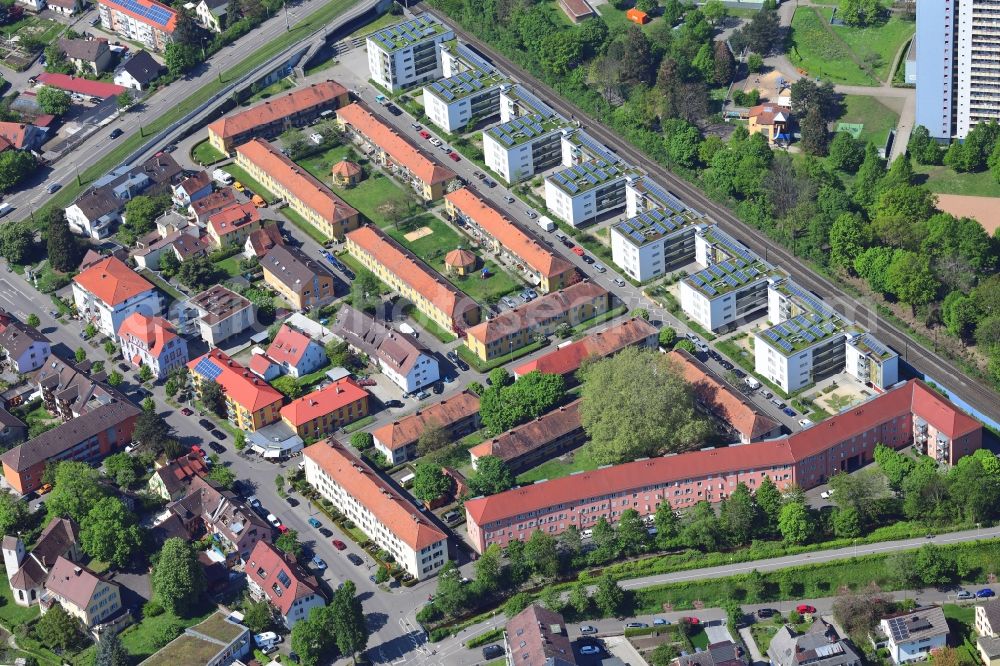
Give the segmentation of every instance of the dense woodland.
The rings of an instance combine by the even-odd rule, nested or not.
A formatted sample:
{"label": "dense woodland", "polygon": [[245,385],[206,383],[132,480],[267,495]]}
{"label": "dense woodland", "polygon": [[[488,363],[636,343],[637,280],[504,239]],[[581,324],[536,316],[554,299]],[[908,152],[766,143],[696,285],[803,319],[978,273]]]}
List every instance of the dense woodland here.
{"label": "dense woodland", "polygon": [[[599,16],[573,27],[563,22],[554,3],[531,0],[431,0],[450,17],[543,80],[564,97],[599,119],[655,160],[699,185],[713,198],[728,203],[739,217],[828,273],[857,279],[888,302],[908,305],[913,324],[944,332],[966,345],[977,344],[981,355],[976,359],[994,384],[1000,387],[1000,278],[997,274],[998,244],[977,222],[938,212],[933,193],[916,183],[909,155],[887,168],[874,145],[864,145],[844,132],[831,137],[828,124],[841,115],[840,101],[832,86],[803,79],[792,86],[792,107],[802,136],[797,155],[770,148],[762,136],[750,136],[740,125],[733,131],[721,121],[717,99],[740,67],[729,48],[713,39],[719,30],[703,11],[673,0],[657,11],[658,15],[646,29],[631,24],[611,31]],[[923,163],[944,162],[957,170],[1000,169],[996,126],[985,126],[970,141],[943,151],[916,132],[910,147],[914,159]],[[734,34],[729,43],[737,54],[747,53],[749,65],[760,67],[760,56],[782,51],[784,38],[774,9],[764,9]]]}

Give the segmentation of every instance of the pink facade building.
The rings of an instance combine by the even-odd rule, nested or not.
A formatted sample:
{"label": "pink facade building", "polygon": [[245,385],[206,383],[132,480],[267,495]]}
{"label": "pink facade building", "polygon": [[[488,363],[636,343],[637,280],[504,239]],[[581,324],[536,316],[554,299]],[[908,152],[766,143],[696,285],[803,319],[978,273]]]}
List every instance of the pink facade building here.
{"label": "pink facade building", "polygon": [[637,461],[546,481],[465,502],[468,534],[476,550],[481,553],[489,544],[528,539],[536,529],[556,535],[574,524],[581,531],[592,527],[602,517],[615,524],[626,509],[634,509],[642,515],[652,514],[663,501],[668,501],[675,510],[688,508],[700,501],[718,502],[728,496],[740,481],[753,490],[768,476],[780,489],[794,484],[807,489],[822,484],[836,473],[852,471],[872,461],[875,444],[881,443],[898,450],[912,443],[941,463],[950,465],[982,446],[982,426],[922,382],[915,379],[810,428],[779,439],[726,448],[712,449]]}

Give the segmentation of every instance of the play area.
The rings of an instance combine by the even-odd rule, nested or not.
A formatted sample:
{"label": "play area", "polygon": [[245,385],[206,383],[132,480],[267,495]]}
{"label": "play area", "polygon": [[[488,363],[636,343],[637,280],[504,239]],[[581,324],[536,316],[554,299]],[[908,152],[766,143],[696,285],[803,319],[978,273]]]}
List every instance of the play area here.
{"label": "play area", "polygon": [[428,226],[424,226],[404,234],[404,238],[409,242],[414,242],[432,234],[433,230]]}

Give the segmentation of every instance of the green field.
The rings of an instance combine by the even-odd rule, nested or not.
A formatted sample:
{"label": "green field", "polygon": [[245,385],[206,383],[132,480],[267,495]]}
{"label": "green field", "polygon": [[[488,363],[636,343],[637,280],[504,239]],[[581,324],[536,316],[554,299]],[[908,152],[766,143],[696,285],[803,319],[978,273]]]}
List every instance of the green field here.
{"label": "green field", "polygon": [[943,604],[942,609],[947,620],[949,629],[948,645],[954,647],[959,651],[959,663],[980,663],[979,653],[975,642],[976,638],[975,625],[975,611],[973,606],[960,606],[952,604]]}
{"label": "green field", "polygon": [[235,277],[241,274],[241,270],[239,266],[239,263],[243,256],[238,254],[218,262],[215,265],[225,271],[231,277]]}
{"label": "green field", "polygon": [[841,38],[861,61],[868,63],[883,82],[889,79],[894,58],[901,47],[913,36],[915,29],[914,22],[891,18],[885,23],[875,27],[855,28],[844,26],[832,26],[837,36]]}
{"label": "green field", "polygon": [[227,156],[222,153],[209,143],[208,138],[193,146],[191,153],[191,158],[202,165],[209,165],[224,160]]}
{"label": "green field", "polygon": [[557,459],[548,461],[519,475],[517,479],[518,484],[532,483],[544,479],[553,479],[565,476],[580,471],[589,471],[597,468],[598,464],[591,456],[585,446],[566,454],[569,460],[565,461]]}
{"label": "green field", "polygon": [[30,36],[38,39],[47,45],[57,38],[65,29],[64,25],[56,21],[25,13],[23,18],[14,23],[3,26],[0,30],[7,37],[19,36],[23,37]]}
{"label": "green field", "polygon": [[292,77],[286,77],[258,91],[246,101],[242,105],[247,106],[294,88],[297,85]]}
{"label": "green field", "polygon": [[884,146],[888,136],[889,131],[897,125],[898,114],[874,97],[861,95],[845,95],[843,99],[845,112],[838,120],[838,122],[864,124],[860,137],[863,142],[871,141],[878,147]]}
{"label": "green field", "polygon": [[[448,252],[460,246],[468,246],[468,240],[462,237],[447,224],[434,215],[424,215],[407,225],[405,229],[397,229],[391,225],[384,230],[396,240],[456,286],[480,303],[490,301],[522,288],[509,274],[501,270],[495,263],[488,261],[481,261],[481,266],[473,275],[467,276],[450,275],[445,269],[444,258]],[[405,234],[422,227],[429,227],[431,233],[413,241],[406,240]],[[481,268],[486,268],[491,275],[485,279],[480,277]]]}
{"label": "green field", "polygon": [[878,84],[851,59],[852,52],[848,44],[831,31],[822,18],[819,10],[811,7],[798,7],[792,18],[791,45],[787,56],[795,66],[805,70],[809,76],[819,76],[837,83],[856,85],[873,86]]}
{"label": "green field", "polygon": [[917,183],[925,185],[929,190],[935,193],[980,196],[1000,197],[1000,185],[989,171],[974,173],[957,173],[947,166],[928,166],[913,163]]}

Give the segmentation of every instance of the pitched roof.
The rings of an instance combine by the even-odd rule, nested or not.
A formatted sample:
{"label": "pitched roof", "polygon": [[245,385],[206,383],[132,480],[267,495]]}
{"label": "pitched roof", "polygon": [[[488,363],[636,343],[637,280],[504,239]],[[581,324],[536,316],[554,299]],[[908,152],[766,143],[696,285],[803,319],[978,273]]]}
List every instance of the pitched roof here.
{"label": "pitched roof", "polygon": [[141,84],[145,85],[156,79],[164,69],[146,50],[139,50],[121,66],[121,70],[128,73],[131,77]]}
{"label": "pitched roof", "polygon": [[209,374],[217,374],[213,381],[221,386],[227,396],[239,405],[252,413],[274,403],[283,402],[283,395],[219,349],[215,349],[188,363],[188,369],[207,379],[212,379],[199,372],[198,368]]}
{"label": "pitched roof", "polygon": [[678,666],[745,666],[746,662],[744,658],[742,649],[730,640],[709,644],[704,651],[681,655],[676,662]]}
{"label": "pitched roof", "polygon": [[207,220],[208,216],[236,204],[237,200],[233,190],[227,187],[212,193],[192,203],[190,207],[199,220]]}
{"label": "pitched roof", "polygon": [[346,238],[372,256],[390,272],[406,283],[437,308],[448,315],[452,320],[458,322],[462,321],[464,313],[479,307],[470,297],[447,281],[408,250],[402,247],[378,228],[371,226],[365,226],[348,233]]}
{"label": "pitched roof", "polygon": [[107,98],[114,97],[126,91],[125,87],[109,83],[58,73],[43,72],[36,77],[38,82],[44,85],[93,97]]}
{"label": "pitched roof", "polygon": [[360,166],[353,162],[346,160],[342,160],[333,165],[331,171],[332,175],[340,176],[345,178],[359,175],[362,171]]}
{"label": "pitched roof", "polygon": [[298,427],[315,419],[334,412],[339,409],[369,396],[368,391],[361,387],[351,378],[347,377],[339,380],[299,398],[282,407],[280,411],[281,416],[293,426]]}
{"label": "pitched roof", "polygon": [[457,176],[454,172],[429,158],[393,129],[379,120],[363,106],[357,103],[353,103],[337,111],[338,119],[349,124],[388,154],[394,161],[407,169],[424,183],[431,185],[449,180]]}
{"label": "pitched roof", "polygon": [[635,317],[611,326],[603,330],[571,343],[563,345],[552,351],[520,365],[513,369],[513,375],[521,376],[535,370],[548,374],[568,375],[579,369],[583,361],[588,358],[602,358],[617,352],[629,346],[639,344],[648,338],[657,336],[658,329],[641,317]]}
{"label": "pitched roof", "polygon": [[291,366],[297,366],[302,359],[310,345],[320,346],[309,337],[300,331],[283,324],[270,345],[266,351],[267,357],[279,363],[286,363]]}
{"label": "pitched roof", "polygon": [[35,343],[48,343],[49,339],[35,328],[12,319],[0,335],[0,349],[4,350],[11,359],[17,359]]}
{"label": "pitched roof", "polygon": [[210,245],[210,241],[206,238],[202,238],[186,233],[179,233],[177,237],[173,240],[171,244],[181,261],[187,260],[188,258],[205,253]]}
{"label": "pitched roof", "polygon": [[0,426],[7,428],[27,428],[26,424],[7,410],[7,409],[0,407]]}
{"label": "pitched roof", "polygon": [[215,285],[193,297],[189,302],[202,313],[202,321],[210,325],[216,324],[253,305],[247,298],[221,285]]}
{"label": "pitched roof", "polygon": [[6,139],[14,149],[24,149],[31,130],[34,126],[29,124],[3,121],[5,122],[0,122],[0,138]]}
{"label": "pitched roof", "polygon": [[533,238],[523,231],[513,222],[497,210],[486,203],[469,189],[464,187],[445,195],[445,199],[501,244],[505,250],[517,256],[536,272],[548,278],[573,270],[573,264],[551,252]]}
{"label": "pitched roof", "polygon": [[370,316],[345,304],[338,311],[332,329],[335,334],[363,353],[376,358],[403,375],[407,375],[421,355],[429,355],[425,346],[412,336],[395,330]]}
{"label": "pitched roof", "polygon": [[258,258],[262,257],[275,246],[285,244],[277,223],[264,223],[262,227],[251,232],[247,241],[255,254]]}
{"label": "pitched roof", "polygon": [[60,38],[58,42],[58,48],[64,53],[68,59],[76,59],[94,63],[105,52],[109,52],[109,48],[106,40],[100,39],[76,39]]}
{"label": "pitched roof", "polygon": [[[60,556],[51,569],[45,584],[45,588],[60,597],[67,600],[76,606],[82,608],[88,607],[96,589],[103,581],[99,576],[85,567]],[[116,586],[115,583],[108,584]]]}
{"label": "pitched roof", "polygon": [[715,378],[706,366],[686,351],[675,349],[668,354],[679,366],[684,378],[692,387],[696,400],[717,417],[730,425],[745,438],[754,440],[762,437],[778,428],[780,424],[756,408],[731,386]]}
{"label": "pitched roof", "polygon": [[582,428],[579,412],[580,399],[568,404],[512,429],[499,436],[481,443],[468,450],[474,460],[488,455],[498,457],[505,461],[517,459],[556,440]]}
{"label": "pitched roof", "polygon": [[260,261],[261,267],[292,290],[298,293],[304,286],[311,285],[315,277],[334,279],[332,274],[317,261],[308,256],[299,248],[281,244],[273,247]]}
{"label": "pitched roof", "polygon": [[168,321],[160,317],[150,317],[138,312],[134,312],[122,322],[118,332],[119,337],[131,336],[141,341],[148,349],[152,356],[157,357],[161,354],[168,342],[177,337],[173,325]]}
{"label": "pitched roof", "polygon": [[510,658],[513,663],[537,666],[567,666],[576,664],[571,644],[566,634],[564,620],[560,614],[533,603],[509,620],[505,627],[506,639],[511,653]]}
{"label": "pitched roof", "polygon": [[468,329],[467,333],[484,344],[488,344],[494,341],[528,328],[536,323],[568,312],[575,306],[601,297],[607,298],[609,293],[606,289],[588,280],[583,280],[558,291],[552,292],[528,303],[504,312],[490,320]]}
{"label": "pitched roof", "polygon": [[74,282],[95,297],[112,307],[116,306],[130,298],[154,289],[152,284],[132,270],[127,264],[112,256],[104,259],[87,268],[74,277]]}
{"label": "pitched roof", "polygon": [[949,632],[948,623],[941,606],[926,606],[915,609],[908,613],[899,613],[882,619],[880,623],[887,623],[890,630],[888,635],[897,645],[915,643],[938,636],[946,636]]}
{"label": "pitched roof", "polygon": [[191,195],[211,184],[211,178],[207,172],[202,170],[186,178],[179,183],[177,187],[190,196]]}
{"label": "pitched roof", "polygon": [[253,354],[251,359],[247,367],[256,374],[262,377],[266,377],[272,366],[277,367],[265,354]]}
{"label": "pitched roof", "polygon": [[475,254],[468,250],[461,248],[457,248],[447,253],[445,257],[445,262],[446,266],[455,266],[470,267],[475,265],[477,258]]}
{"label": "pitched roof", "polygon": [[758,105],[751,108],[748,114],[749,118],[755,118],[756,123],[762,125],[772,125],[775,121],[782,122],[787,122],[791,113],[791,108],[779,105],[767,103]]}
{"label": "pitched roof", "polygon": [[981,607],[990,626],[994,632],[1000,631],[1000,600],[988,600],[983,603],[977,605]]}
{"label": "pitched roof", "polygon": [[347,93],[346,88],[334,81],[328,80],[294,90],[283,96],[267,100],[255,106],[215,121],[208,125],[208,130],[223,138],[234,136],[318,106],[329,105]]}
{"label": "pitched roof", "polygon": [[120,424],[127,419],[138,416],[141,412],[139,408],[125,400],[116,399],[108,403],[101,405],[57,426],[26,442],[2,454],[0,461],[17,472],[24,471],[37,464],[57,456],[73,446]]}
{"label": "pitched roof", "polygon": [[206,475],[208,470],[202,457],[196,454],[188,454],[171,461],[155,470],[152,475],[159,477],[168,493],[172,495],[186,488],[194,477],[201,477]]}
{"label": "pitched roof", "polygon": [[172,34],[176,26],[177,12],[168,6],[152,0],[128,0],[128,3],[121,3],[116,0],[99,0],[99,3],[130,16],[140,22],[152,26],[157,29]]}
{"label": "pitched roof", "polygon": [[479,397],[468,391],[462,391],[392,423],[386,424],[376,429],[372,433],[375,438],[388,449],[395,450],[404,447],[417,441],[428,423],[433,423],[446,429],[455,423],[479,413],[480,405]]}
{"label": "pitched roof", "polygon": [[49,523],[39,537],[30,554],[44,567],[51,568],[59,557],[64,556],[79,542],[79,528],[73,520],[67,518],[55,517]]}
{"label": "pitched roof", "polygon": [[228,207],[211,215],[208,222],[217,237],[224,238],[227,234],[239,232],[244,226],[260,221],[260,214],[256,206],[248,202]]}
{"label": "pitched roof", "polygon": [[256,543],[247,561],[245,568],[246,576],[261,588],[271,603],[278,608],[282,615],[287,615],[295,601],[319,593],[319,585],[316,579],[297,563],[294,557],[284,553],[262,539]]}
{"label": "pitched roof", "polygon": [[334,481],[372,513],[376,519],[400,540],[417,551],[446,539],[446,535],[420,513],[417,507],[387,483],[366,464],[335,440],[327,439],[307,447],[302,454],[313,461]]}
{"label": "pitched roof", "polygon": [[236,152],[266,172],[272,178],[294,196],[328,222],[337,223],[357,215],[358,211],[350,206],[334,193],[325,185],[277,150],[269,142],[256,138],[237,147]]}

